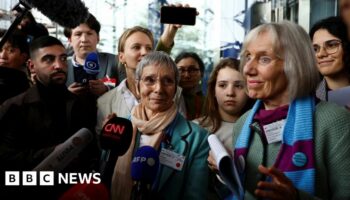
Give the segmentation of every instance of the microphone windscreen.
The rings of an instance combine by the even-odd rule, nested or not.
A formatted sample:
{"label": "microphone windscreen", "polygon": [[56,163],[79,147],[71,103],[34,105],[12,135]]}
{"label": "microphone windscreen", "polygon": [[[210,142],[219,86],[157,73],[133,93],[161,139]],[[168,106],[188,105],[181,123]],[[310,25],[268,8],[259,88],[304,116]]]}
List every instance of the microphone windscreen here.
{"label": "microphone windscreen", "polygon": [[53,152],[46,157],[42,162],[33,169],[33,171],[54,171],[58,172],[64,169],[73,159],[77,157],[82,150],[93,140],[93,134],[86,128],[82,128],[69,138],[63,143],[56,147]]}
{"label": "microphone windscreen", "polygon": [[159,153],[153,147],[149,146],[141,146],[136,152],[132,161],[131,168],[131,174],[132,180],[137,181],[139,181],[151,184],[155,179],[157,175],[159,164]]}
{"label": "microphone windscreen", "polygon": [[96,52],[92,52],[88,54],[85,60],[84,66],[83,68],[86,73],[91,75],[95,75],[99,73],[100,69],[98,57],[98,54]]}
{"label": "microphone windscreen", "polygon": [[41,12],[51,20],[59,24],[64,27],[73,28],[78,26],[86,21],[89,15],[88,9],[85,5],[81,0],[20,0],[20,1],[28,3],[39,10]]}
{"label": "microphone windscreen", "polygon": [[75,185],[65,192],[59,199],[60,200],[98,200],[109,200],[109,194],[108,190],[105,185],[101,184],[79,184]]}
{"label": "microphone windscreen", "polygon": [[103,127],[100,136],[100,144],[102,149],[109,150],[119,156],[125,154],[129,147],[131,143],[133,131],[133,129],[131,121],[125,118],[117,117],[112,117]]}

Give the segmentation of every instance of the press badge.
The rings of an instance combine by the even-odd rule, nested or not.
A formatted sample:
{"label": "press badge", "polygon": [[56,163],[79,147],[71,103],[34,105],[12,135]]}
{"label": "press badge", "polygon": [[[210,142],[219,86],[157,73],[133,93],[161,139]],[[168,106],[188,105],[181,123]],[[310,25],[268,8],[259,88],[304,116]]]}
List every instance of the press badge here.
{"label": "press badge", "polygon": [[181,171],[183,167],[185,159],[185,156],[179,154],[175,152],[165,148],[162,148],[161,153],[160,151],[159,159],[160,163],[164,165],[179,171]]}
{"label": "press badge", "polygon": [[277,121],[273,123],[263,126],[263,127],[268,144],[275,143],[273,142],[278,142],[282,140],[282,130],[284,126],[285,122],[285,119],[279,121]]}

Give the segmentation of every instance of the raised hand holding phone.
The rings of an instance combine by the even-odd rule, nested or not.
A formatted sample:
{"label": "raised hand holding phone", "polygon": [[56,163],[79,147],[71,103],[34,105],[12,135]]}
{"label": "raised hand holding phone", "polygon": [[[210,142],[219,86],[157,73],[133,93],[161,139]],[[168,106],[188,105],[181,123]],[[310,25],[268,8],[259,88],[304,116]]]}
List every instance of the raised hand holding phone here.
{"label": "raised hand holding phone", "polygon": [[169,24],[188,25],[195,25],[197,12],[196,8],[191,7],[173,6],[162,6],[161,9],[160,14],[161,12],[161,17],[160,19],[162,24]]}

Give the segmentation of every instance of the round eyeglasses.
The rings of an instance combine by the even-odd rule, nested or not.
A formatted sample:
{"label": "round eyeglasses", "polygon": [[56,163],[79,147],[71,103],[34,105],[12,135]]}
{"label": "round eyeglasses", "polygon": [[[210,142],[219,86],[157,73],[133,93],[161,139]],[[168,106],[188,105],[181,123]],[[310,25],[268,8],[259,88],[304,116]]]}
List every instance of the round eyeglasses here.
{"label": "round eyeglasses", "polygon": [[341,41],[339,40],[327,40],[329,41],[325,41],[322,46],[318,45],[319,44],[314,44],[313,47],[316,54],[320,52],[321,50],[322,47],[324,51],[325,50],[327,54],[333,54],[337,52],[338,52],[339,48],[341,45]]}

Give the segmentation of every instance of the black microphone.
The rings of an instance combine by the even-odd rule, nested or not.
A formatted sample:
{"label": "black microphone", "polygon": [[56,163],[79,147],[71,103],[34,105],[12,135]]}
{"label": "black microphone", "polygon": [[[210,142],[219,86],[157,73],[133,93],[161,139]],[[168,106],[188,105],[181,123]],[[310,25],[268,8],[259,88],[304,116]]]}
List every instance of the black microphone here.
{"label": "black microphone", "polygon": [[100,145],[103,150],[101,159],[100,168],[101,178],[103,183],[110,189],[111,184],[111,180],[114,172],[114,168],[118,157],[126,153],[131,143],[133,131],[133,128],[130,120],[124,118],[116,117],[112,117],[103,127],[100,136]]}
{"label": "black microphone", "polygon": [[87,184],[79,184],[75,185],[65,192],[59,199],[60,200],[108,200],[110,199],[108,190],[105,185],[101,183],[97,184],[89,184],[85,183]]}
{"label": "black microphone", "polygon": [[134,183],[134,187],[133,185],[131,200],[146,200],[155,199],[152,195],[152,185],[157,175],[159,164],[159,153],[153,147],[149,146],[141,146],[136,152],[131,165],[131,176]]}
{"label": "black microphone", "polygon": [[81,24],[85,22],[89,15],[88,9],[85,5],[81,0],[20,0],[20,2],[26,5],[30,5],[30,7],[34,7],[36,8],[51,20],[59,24],[64,27],[74,28]]}
{"label": "black microphone", "polygon": [[55,22],[64,27],[73,28],[77,27],[82,23],[86,22],[89,16],[88,8],[85,5],[81,0],[19,0],[19,3],[15,5],[13,9],[20,13],[19,14],[0,40],[0,47],[1,49],[8,38],[13,32],[29,10],[34,7],[36,8],[51,20]]}
{"label": "black microphone", "polygon": [[62,171],[65,167],[67,167],[70,162],[79,155],[79,154],[93,139],[93,134],[86,128],[82,128],[63,143],[56,147],[53,152],[46,157],[42,162],[33,169],[33,171],[53,171],[58,172]]}

